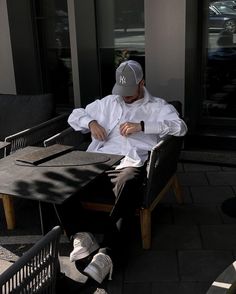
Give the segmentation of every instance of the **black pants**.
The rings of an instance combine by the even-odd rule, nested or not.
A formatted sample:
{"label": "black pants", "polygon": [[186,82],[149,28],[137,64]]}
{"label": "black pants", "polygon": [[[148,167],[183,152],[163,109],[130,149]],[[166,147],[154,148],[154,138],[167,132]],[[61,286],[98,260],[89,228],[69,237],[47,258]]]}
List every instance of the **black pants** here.
{"label": "black pants", "polygon": [[[137,168],[135,167],[129,167],[118,170],[115,169],[107,171],[93,181],[87,186],[69,199],[66,203],[58,207],[59,213],[62,219],[63,225],[68,236],[70,236],[80,231],[88,231],[92,232],[97,231],[103,231],[106,237],[105,240],[111,240],[114,244],[114,235],[117,231],[116,224],[119,219],[134,214],[135,209],[140,201],[144,179],[146,175],[146,166]],[[94,220],[91,220],[91,214],[82,208],[81,199],[98,199],[101,197],[110,198],[111,202],[115,204],[110,214],[103,223],[99,219],[99,215],[94,215]],[[101,228],[98,227],[101,223]],[[111,247],[113,245],[107,244]]]}
{"label": "black pants", "polygon": [[139,202],[144,180],[144,176],[146,175],[146,171],[144,167],[128,167],[123,169],[115,170],[115,169],[107,171],[95,180],[84,192],[92,198],[99,200],[99,195],[109,198],[110,202],[115,204],[110,214],[110,216],[113,222],[116,222],[122,217],[132,214],[138,203]]}

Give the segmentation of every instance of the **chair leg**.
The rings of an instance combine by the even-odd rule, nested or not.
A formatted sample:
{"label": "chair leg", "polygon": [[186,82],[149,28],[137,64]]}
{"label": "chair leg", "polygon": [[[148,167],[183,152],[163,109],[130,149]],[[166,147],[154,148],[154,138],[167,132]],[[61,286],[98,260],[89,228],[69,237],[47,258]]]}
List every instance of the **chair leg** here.
{"label": "chair leg", "polygon": [[140,221],[141,227],[142,245],[143,249],[150,249],[151,245],[151,210],[147,208],[142,208],[140,211]]}
{"label": "chair leg", "polygon": [[3,201],[3,205],[6,221],[7,225],[7,229],[11,230],[15,228],[15,216],[13,202],[13,198],[11,196],[5,195],[1,195]]}
{"label": "chair leg", "polygon": [[174,191],[176,197],[177,203],[182,204],[184,201],[182,191],[182,189],[177,177],[177,175],[175,175],[174,174],[173,179],[172,187]]}

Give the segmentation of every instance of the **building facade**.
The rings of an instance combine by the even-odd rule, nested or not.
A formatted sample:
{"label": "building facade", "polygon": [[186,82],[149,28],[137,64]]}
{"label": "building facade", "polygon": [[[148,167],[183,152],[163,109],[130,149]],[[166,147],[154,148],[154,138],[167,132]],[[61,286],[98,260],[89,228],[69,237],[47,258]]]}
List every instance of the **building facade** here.
{"label": "building facade", "polygon": [[[217,7],[215,3],[204,0],[78,0],[0,0],[0,93],[29,94],[52,92],[59,109],[71,109],[78,106],[83,106],[97,98],[109,94],[114,83],[115,69],[122,60],[135,59],[144,66],[146,86],[152,94],[167,100],[180,100],[183,105],[183,114],[190,130],[185,143],[185,148],[212,148],[235,149],[234,137],[236,137],[236,75],[234,71],[234,42],[236,26],[236,11],[226,11],[224,5]],[[232,39],[232,45],[220,44],[221,33],[229,34]]]}

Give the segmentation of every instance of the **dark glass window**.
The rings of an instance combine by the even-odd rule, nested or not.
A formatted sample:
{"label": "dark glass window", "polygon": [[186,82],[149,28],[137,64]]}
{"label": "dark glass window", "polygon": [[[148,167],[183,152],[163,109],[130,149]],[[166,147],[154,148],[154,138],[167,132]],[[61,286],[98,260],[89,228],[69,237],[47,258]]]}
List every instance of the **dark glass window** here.
{"label": "dark glass window", "polygon": [[40,57],[41,72],[43,83],[43,88],[44,92],[50,92],[54,94],[56,103],[59,106],[68,106],[73,105],[73,88],[72,79],[71,58],[70,47],[69,30],[67,6],[67,0],[41,0],[39,1],[35,0],[33,3],[37,41]]}
{"label": "dark glass window", "polygon": [[227,2],[231,2],[232,6],[224,4],[224,1],[210,3],[208,7],[207,33],[205,53],[204,87],[205,91],[204,92],[203,109],[202,114],[204,118],[210,119],[215,118],[227,120],[231,120],[236,118],[236,9],[235,11],[236,5],[232,5],[234,1],[225,1]]}
{"label": "dark glass window", "polygon": [[101,90],[102,96],[110,94],[112,88],[115,80],[115,68],[124,60],[132,59],[141,63],[145,70],[144,58],[145,56],[145,41],[144,18],[144,0],[97,0],[96,2],[97,29],[101,80]]}

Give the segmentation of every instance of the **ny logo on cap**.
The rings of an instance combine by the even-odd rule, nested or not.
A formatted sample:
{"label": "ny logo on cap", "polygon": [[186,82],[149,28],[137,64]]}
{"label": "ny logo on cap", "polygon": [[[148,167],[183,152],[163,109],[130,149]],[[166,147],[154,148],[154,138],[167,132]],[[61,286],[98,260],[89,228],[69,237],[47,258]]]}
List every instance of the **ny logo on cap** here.
{"label": "ny logo on cap", "polygon": [[126,77],[124,76],[120,76],[120,78],[119,82],[122,84],[126,84]]}

